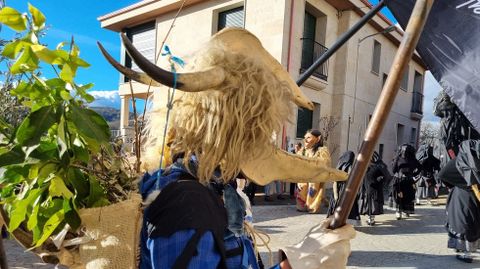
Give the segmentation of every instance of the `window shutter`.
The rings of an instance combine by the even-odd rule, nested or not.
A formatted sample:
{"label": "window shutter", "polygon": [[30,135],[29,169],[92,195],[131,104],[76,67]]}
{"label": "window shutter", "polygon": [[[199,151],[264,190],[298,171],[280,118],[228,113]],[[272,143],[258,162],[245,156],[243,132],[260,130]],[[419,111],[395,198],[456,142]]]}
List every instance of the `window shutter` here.
{"label": "window shutter", "polygon": [[222,12],[219,13],[218,22],[218,31],[222,30],[223,28],[230,27],[239,27],[243,28],[244,26],[244,11],[243,7],[239,7],[233,9]]}
{"label": "window shutter", "polygon": [[[151,62],[155,62],[156,35],[155,22],[153,21],[125,30],[128,37],[132,42],[136,49]],[[138,66],[134,63],[127,53],[125,53],[125,66],[130,68],[136,71],[141,71]],[[124,77],[124,82],[128,81],[128,77]]]}
{"label": "window shutter", "polygon": [[406,68],[402,81],[401,86],[400,88],[406,91],[408,91],[408,87],[409,73],[409,69],[407,66],[407,70]]}
{"label": "window shutter", "polygon": [[304,27],[303,38],[302,49],[302,53],[301,66],[306,69],[310,67],[316,59],[314,59],[314,53],[316,26],[316,17],[308,12],[305,12]]}
{"label": "window shutter", "polygon": [[379,74],[380,66],[381,45],[378,41],[377,41],[375,39],[374,44],[373,51],[372,66],[371,71],[375,72],[373,73]]}
{"label": "window shutter", "polygon": [[296,137],[299,138],[303,138],[306,132],[310,129],[312,129],[313,116],[313,112],[309,110],[305,109],[298,109],[297,126]]}
{"label": "window shutter", "polygon": [[[148,29],[140,32],[134,33],[132,33],[132,42],[133,44],[142,55],[152,62],[155,62],[155,45],[156,39],[155,28],[151,29]],[[132,63],[132,70],[139,71],[141,70],[138,67],[135,63]]]}

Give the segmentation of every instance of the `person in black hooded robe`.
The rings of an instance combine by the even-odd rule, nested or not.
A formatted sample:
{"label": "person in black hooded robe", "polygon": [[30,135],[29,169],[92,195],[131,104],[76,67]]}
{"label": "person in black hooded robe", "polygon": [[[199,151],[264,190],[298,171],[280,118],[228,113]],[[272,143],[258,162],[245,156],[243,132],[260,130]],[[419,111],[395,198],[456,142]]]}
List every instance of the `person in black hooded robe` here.
{"label": "person in black hooded robe", "polygon": [[422,145],[417,154],[417,159],[421,165],[421,176],[417,183],[417,199],[416,204],[420,204],[420,199],[427,199],[427,203],[431,205],[431,199],[435,199],[437,195],[435,189],[437,182],[435,178],[435,172],[440,171],[440,160],[436,158],[433,154],[433,146]]}
{"label": "person in black hooded robe", "polygon": [[440,163],[442,168],[437,177],[450,189],[446,207],[447,217],[446,226],[449,237],[448,242],[448,247],[454,249],[459,253],[456,258],[465,262],[471,263],[473,260],[471,253],[478,249],[480,234],[480,193],[478,193],[478,186],[480,182],[480,177],[479,173],[480,165],[480,134],[471,124],[446,93],[441,92],[435,100],[434,109],[434,114],[441,118],[440,138],[441,138],[444,153]]}
{"label": "person in black hooded robe", "polygon": [[[333,194],[330,200],[329,204],[329,208],[327,212],[327,217],[333,215],[336,207],[338,206],[339,200],[344,191],[346,186],[346,182],[340,181],[333,183]],[[355,158],[355,154],[351,151],[345,151],[341,156],[338,161],[336,168],[343,171],[349,173],[353,166]],[[359,209],[357,201],[359,199],[355,199],[354,203],[348,217],[349,220],[353,220],[355,222],[354,224],[358,225],[360,221]]]}
{"label": "person in black hooded robe", "polygon": [[445,167],[439,172],[438,176],[450,189],[446,207],[447,215],[446,227],[448,232],[448,247],[454,249],[458,252],[457,259],[470,263],[473,261],[472,253],[478,249],[480,242],[480,193],[475,194],[474,188],[478,188],[479,181],[478,176],[478,171],[480,168],[480,140],[467,140],[461,144],[456,158],[449,161]]}
{"label": "person in black hooded robe", "polygon": [[384,196],[384,183],[389,181],[390,174],[386,165],[380,158],[379,154],[374,151],[371,161],[364,178],[361,189],[359,202],[360,208],[360,213],[364,215],[368,215],[367,222],[368,225],[373,226],[375,223],[375,215],[379,215],[383,214]]}
{"label": "person in black hooded robe", "polygon": [[393,183],[393,197],[396,204],[396,217],[398,220],[402,219],[402,213],[405,213],[406,217],[414,213],[414,204],[416,192],[414,185],[415,185],[414,177],[420,173],[421,166],[415,156],[415,150],[412,145],[405,144],[400,147],[397,157],[394,160],[392,169],[394,174]]}

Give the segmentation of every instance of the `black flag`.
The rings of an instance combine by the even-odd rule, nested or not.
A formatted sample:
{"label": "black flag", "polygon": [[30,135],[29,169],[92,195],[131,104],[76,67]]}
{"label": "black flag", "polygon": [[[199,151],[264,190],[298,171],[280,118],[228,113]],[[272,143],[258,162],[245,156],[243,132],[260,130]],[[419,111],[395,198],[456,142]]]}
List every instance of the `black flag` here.
{"label": "black flag", "polygon": [[[480,0],[435,0],[433,6],[417,47],[418,52],[438,82],[476,129],[480,133]],[[405,29],[416,0],[388,0],[387,5],[401,26]]]}

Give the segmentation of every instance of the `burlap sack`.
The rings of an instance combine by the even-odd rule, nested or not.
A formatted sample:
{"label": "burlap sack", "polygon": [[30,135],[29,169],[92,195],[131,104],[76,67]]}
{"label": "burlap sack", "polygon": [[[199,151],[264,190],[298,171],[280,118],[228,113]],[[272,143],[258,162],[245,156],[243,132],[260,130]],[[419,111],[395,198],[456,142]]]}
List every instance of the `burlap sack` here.
{"label": "burlap sack", "polygon": [[91,237],[91,241],[80,245],[78,251],[74,252],[63,250],[58,255],[60,263],[76,269],[134,269],[138,268],[139,246],[140,233],[142,222],[141,197],[138,195],[131,199],[105,207],[98,208],[84,209],[80,210],[80,215],[86,236]]}
{"label": "burlap sack", "polygon": [[309,231],[302,241],[294,245],[285,247],[280,250],[280,254],[284,253],[293,269],[345,269],[350,253],[350,240],[355,237],[355,231],[351,225],[347,224],[340,228],[333,230],[327,228],[331,219],[326,219],[321,224],[314,227]]}

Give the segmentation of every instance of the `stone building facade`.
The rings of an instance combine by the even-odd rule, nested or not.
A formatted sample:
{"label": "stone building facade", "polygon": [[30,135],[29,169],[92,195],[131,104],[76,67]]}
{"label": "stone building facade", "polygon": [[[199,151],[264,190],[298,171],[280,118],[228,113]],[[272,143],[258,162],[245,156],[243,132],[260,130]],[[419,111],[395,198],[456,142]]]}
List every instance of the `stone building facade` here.
{"label": "stone building facade", "polygon": [[[186,2],[166,42],[174,54],[181,57],[194,52],[215,33],[224,27],[232,26],[243,27],[255,34],[265,47],[288,71],[295,80],[346,31],[354,25],[371,7],[367,0],[192,0]],[[285,147],[302,139],[305,131],[310,128],[329,129],[328,144],[332,152],[332,159],[335,163],[339,154],[347,149],[357,151],[402,38],[402,30],[393,28],[392,22],[379,13],[356,34],[333,56],[310,77],[301,88],[315,104],[314,112],[299,110],[292,111],[295,116],[290,123],[286,123],[282,134],[278,134],[278,144]],[[146,0],[98,18],[103,28],[118,32],[126,32],[136,46],[153,62],[183,0]],[[427,69],[416,53],[410,62],[395,103],[377,146],[377,150],[388,165],[394,155],[394,150],[403,143],[417,144],[422,111],[424,74]],[[119,86],[119,93],[122,99],[121,129],[123,135],[129,135],[131,128],[128,124],[129,103],[131,99],[130,84],[121,76]],[[148,91],[148,86],[133,83],[135,98],[145,98]],[[136,68],[122,49],[120,61],[128,66]],[[161,66],[168,66],[167,61],[161,59],[156,63]],[[159,92],[166,97],[166,90]]]}

